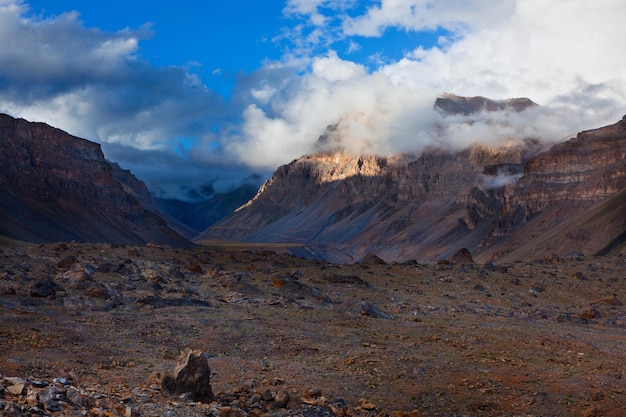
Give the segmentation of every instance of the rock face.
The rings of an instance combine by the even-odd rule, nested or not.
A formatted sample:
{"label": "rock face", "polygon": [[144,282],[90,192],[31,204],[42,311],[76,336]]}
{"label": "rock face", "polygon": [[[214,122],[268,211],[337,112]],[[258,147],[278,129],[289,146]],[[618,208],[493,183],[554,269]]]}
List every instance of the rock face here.
{"label": "rock face", "polygon": [[[308,155],[279,168],[254,199],[233,214],[209,229],[201,236],[252,242],[275,242],[305,245],[310,255],[331,260],[357,261],[370,252],[388,261],[422,260],[429,261],[450,257],[462,248],[467,248],[477,261],[508,259],[537,259],[537,247],[565,256],[574,250],[587,254],[626,250],[626,118],[614,125],[581,133],[575,138],[542,152],[541,142],[530,140],[512,147],[490,148],[476,146],[463,151],[426,150],[417,159],[406,155],[385,158],[373,156],[350,156],[338,151]],[[498,105],[525,108],[534,104],[528,100],[501,103],[480,99],[463,100],[443,98],[437,105],[454,114],[477,108],[500,109]]]}
{"label": "rock face", "polygon": [[207,237],[257,242],[275,242],[305,244],[323,249],[329,259],[357,261],[370,252],[389,260],[418,259],[434,259],[450,256],[462,247],[475,248],[482,238],[483,230],[470,228],[465,221],[469,190],[485,182],[485,167],[520,166],[525,162],[524,158],[536,144],[530,142],[516,147],[493,149],[478,147],[459,152],[433,150],[425,152],[418,158],[403,156],[386,158],[374,156],[352,156],[339,152],[308,155],[278,169],[253,200],[206,232],[203,236]]}
{"label": "rock face", "polygon": [[58,241],[93,241],[115,243],[144,243],[149,242],[181,246],[190,243],[170,229],[160,217],[145,209],[139,201],[124,190],[121,184],[114,178],[111,165],[106,161],[99,145],[73,136],[42,123],[32,123],[22,119],[15,119],[7,115],[0,115],[0,234],[15,239],[38,243]]}
{"label": "rock face", "polygon": [[571,252],[581,252],[587,254],[600,254],[625,252],[626,234],[626,116],[621,121],[613,125],[579,133],[576,138],[558,144],[525,163],[523,176],[503,192],[498,204],[499,210],[490,238],[485,239],[485,245],[490,246],[484,254],[496,258],[529,258],[542,250],[559,253],[562,257]]}

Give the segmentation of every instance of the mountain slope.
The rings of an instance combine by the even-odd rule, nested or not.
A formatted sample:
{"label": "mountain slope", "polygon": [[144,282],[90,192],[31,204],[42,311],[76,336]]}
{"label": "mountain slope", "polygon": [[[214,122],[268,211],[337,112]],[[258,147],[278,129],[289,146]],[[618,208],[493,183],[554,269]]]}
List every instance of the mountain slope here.
{"label": "mountain slope", "polygon": [[461,152],[433,150],[424,153],[417,159],[406,156],[387,158],[372,156],[352,156],[341,153],[328,153],[309,155],[278,169],[250,203],[206,231],[201,237],[257,242],[296,243],[318,247],[338,257],[337,251],[344,254],[345,260],[358,260],[371,251],[386,259],[434,259],[462,247],[477,248],[485,232],[480,228],[470,229],[463,219],[466,210],[468,190],[484,181],[486,166],[518,166],[524,163],[524,157],[535,144],[527,143],[517,147],[491,149],[477,147]]}
{"label": "mountain slope", "polygon": [[168,227],[160,217],[145,209],[138,200],[126,192],[120,183],[114,178],[111,165],[106,161],[98,144],[71,135],[42,123],[32,123],[22,119],[15,119],[7,115],[0,115],[0,234],[10,238],[36,243],[72,240],[117,243],[144,243],[149,242],[187,247],[190,243]]}
{"label": "mountain slope", "polygon": [[156,203],[161,211],[178,222],[184,224],[193,236],[198,234],[229,214],[253,197],[257,191],[257,187],[249,184],[245,184],[232,191],[227,193],[215,193],[205,201],[199,202],[189,202],[173,199],[156,199]]}
{"label": "mountain slope", "polygon": [[367,253],[374,253],[387,260],[402,261],[412,259],[428,261],[449,257],[461,248],[469,249],[478,261],[499,260],[536,259],[553,252],[563,257],[574,250],[589,254],[624,251],[626,168],[626,118],[617,124],[580,133],[577,137],[540,153],[540,143],[531,141],[506,148],[475,147],[462,151],[427,150],[417,158],[402,156],[387,158],[371,156],[350,156],[338,151],[308,155],[278,169],[252,201],[202,234],[200,238],[309,245],[318,256],[347,261],[361,260]]}

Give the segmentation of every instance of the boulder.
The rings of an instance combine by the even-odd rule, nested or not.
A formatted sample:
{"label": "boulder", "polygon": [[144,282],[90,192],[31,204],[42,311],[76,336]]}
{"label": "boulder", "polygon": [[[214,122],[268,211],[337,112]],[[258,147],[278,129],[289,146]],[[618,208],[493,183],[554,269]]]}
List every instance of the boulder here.
{"label": "boulder", "polygon": [[173,372],[159,375],[159,380],[161,388],[165,393],[174,396],[186,395],[195,401],[206,403],[213,401],[214,397],[210,383],[210,376],[211,372],[207,359],[201,350],[192,350],[188,348],[181,355]]}
{"label": "boulder", "polygon": [[474,263],[471,252],[467,249],[465,248],[461,248],[448,260],[452,263],[459,264],[464,264],[462,263],[469,264]]}

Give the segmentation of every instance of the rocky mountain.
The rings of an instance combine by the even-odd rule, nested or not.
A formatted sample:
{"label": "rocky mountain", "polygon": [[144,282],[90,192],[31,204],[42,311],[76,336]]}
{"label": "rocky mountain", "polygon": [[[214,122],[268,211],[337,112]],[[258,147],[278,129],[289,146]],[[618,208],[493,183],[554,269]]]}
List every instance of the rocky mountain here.
{"label": "rocky mountain", "polygon": [[[427,261],[448,258],[462,248],[468,248],[477,260],[533,259],[553,253],[563,257],[574,251],[592,254],[604,251],[624,251],[626,166],[626,120],[615,125],[581,133],[574,139],[545,150],[539,141],[531,140],[513,146],[494,148],[479,146],[460,151],[429,149],[416,158],[405,155],[392,157],[350,156],[339,151],[311,154],[280,167],[254,198],[235,213],[207,230],[201,237],[256,242],[269,242],[300,245],[299,253],[333,260],[358,261],[371,252],[387,260],[402,261],[413,259]],[[520,99],[504,102],[493,102],[480,98],[475,100],[448,96],[437,101],[436,106],[453,114],[481,109],[498,110],[505,106],[522,109],[534,105],[530,100]]]}
{"label": "rocky mountain", "polygon": [[494,100],[480,96],[474,97],[464,97],[448,93],[436,99],[434,107],[447,115],[468,115],[483,111],[489,112],[507,110],[519,112],[531,107],[538,105],[528,98],[515,98],[503,100]]}
{"label": "rocky mountain", "polygon": [[115,179],[121,184],[125,191],[140,202],[146,210],[156,214],[164,220],[169,227],[181,235],[188,239],[192,239],[198,232],[198,231],[175,218],[160,207],[156,199],[152,195],[143,181],[134,176],[130,170],[123,169],[116,163],[108,161],[112,168],[112,172]]}
{"label": "rocky mountain", "polygon": [[232,191],[224,193],[215,193],[205,200],[200,202],[191,202],[173,199],[158,198],[155,200],[159,210],[166,216],[173,219],[177,222],[185,225],[186,229],[194,236],[200,233],[234,211],[239,207],[254,197],[259,187],[249,184],[244,184]]}
{"label": "rocky mountain", "polygon": [[37,243],[60,241],[84,241],[118,243],[144,243],[149,242],[178,246],[191,244],[167,226],[163,219],[145,208],[137,198],[127,192],[114,175],[112,166],[106,161],[99,145],[74,136],[43,123],[33,123],[6,115],[0,115],[0,235],[13,239]]}
{"label": "rocky mountain", "polygon": [[[498,243],[485,252],[495,258],[528,258],[539,251],[559,253],[563,255],[573,251],[589,254],[625,251],[626,233],[626,116],[619,122],[609,126],[579,133],[576,138],[558,144],[530,160],[525,164],[523,177],[508,189],[509,197],[502,200],[495,225],[491,233]],[[486,239],[487,245],[495,240]]]}

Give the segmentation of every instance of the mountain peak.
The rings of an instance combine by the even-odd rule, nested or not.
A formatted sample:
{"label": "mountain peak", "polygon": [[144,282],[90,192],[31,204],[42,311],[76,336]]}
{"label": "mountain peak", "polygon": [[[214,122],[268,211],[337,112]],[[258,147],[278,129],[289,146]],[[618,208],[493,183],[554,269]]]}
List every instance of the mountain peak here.
{"label": "mountain peak", "polygon": [[502,100],[493,100],[482,96],[468,97],[459,96],[450,93],[446,93],[441,97],[435,100],[434,108],[442,112],[446,115],[468,115],[485,111],[489,112],[509,110],[508,111],[520,112],[538,105],[528,98],[514,98]]}

